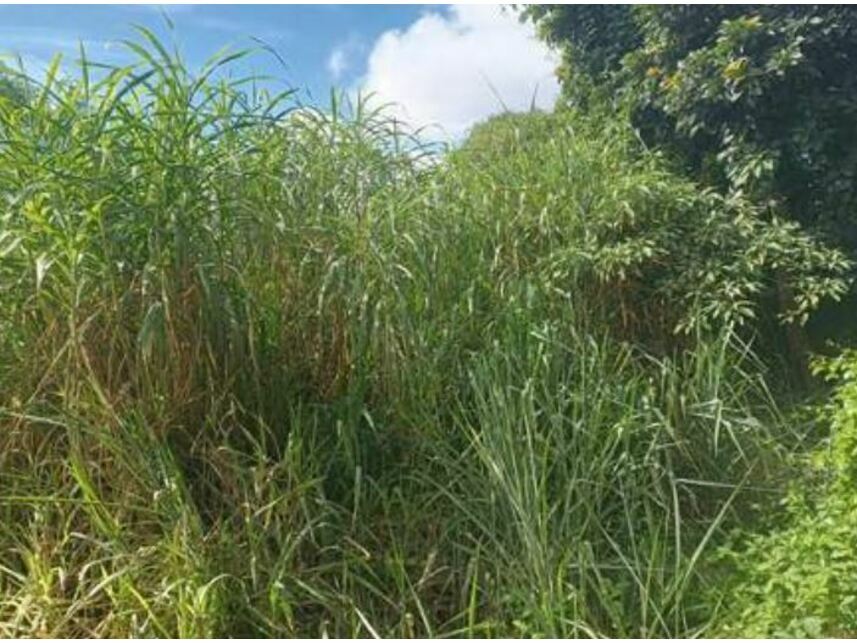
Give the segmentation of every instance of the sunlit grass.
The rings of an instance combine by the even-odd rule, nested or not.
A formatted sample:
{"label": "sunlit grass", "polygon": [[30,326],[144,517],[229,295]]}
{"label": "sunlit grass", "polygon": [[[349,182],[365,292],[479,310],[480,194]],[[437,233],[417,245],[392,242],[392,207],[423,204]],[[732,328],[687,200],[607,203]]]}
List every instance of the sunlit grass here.
{"label": "sunlit grass", "polygon": [[623,250],[611,221],[690,221],[713,203],[640,149],[629,127],[579,118],[533,116],[532,140],[467,148],[443,157],[366,101],[335,100],[328,110],[302,108],[293,93],[271,96],[215,73],[241,54],[223,54],[193,75],[147,31],[128,44],[139,65],[59,78],[54,66],[24,101],[0,97],[0,528],[0,636],[687,636],[705,632],[716,610],[703,602],[702,560],[778,460],[773,441],[785,429],[748,343],[727,322],[676,336],[674,327],[695,310],[689,300],[636,286],[623,270],[660,274],[643,235],[627,256],[593,255],[596,249]]}

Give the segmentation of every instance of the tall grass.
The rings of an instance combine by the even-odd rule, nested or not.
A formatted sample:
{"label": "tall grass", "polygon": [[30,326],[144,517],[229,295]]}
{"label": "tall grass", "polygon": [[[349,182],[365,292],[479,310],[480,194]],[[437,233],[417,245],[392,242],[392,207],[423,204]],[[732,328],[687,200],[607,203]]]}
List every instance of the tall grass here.
{"label": "tall grass", "polygon": [[238,54],[223,54],[193,74],[148,31],[127,44],[139,61],[134,66],[106,69],[84,62],[80,75],[60,76],[58,62],[24,100],[0,97],[0,330],[0,636],[342,636],[545,635],[686,636],[705,632],[717,610],[704,602],[706,554],[770,477],[783,424],[747,341],[726,322],[678,337],[671,332],[691,304],[634,287],[634,262],[650,260],[646,238],[622,246],[609,222],[620,215],[628,226],[684,219],[712,204],[640,147],[628,125],[571,115],[500,121],[511,140],[439,154],[365,101],[335,100],[328,111],[303,107],[291,92],[274,97],[220,73]]}

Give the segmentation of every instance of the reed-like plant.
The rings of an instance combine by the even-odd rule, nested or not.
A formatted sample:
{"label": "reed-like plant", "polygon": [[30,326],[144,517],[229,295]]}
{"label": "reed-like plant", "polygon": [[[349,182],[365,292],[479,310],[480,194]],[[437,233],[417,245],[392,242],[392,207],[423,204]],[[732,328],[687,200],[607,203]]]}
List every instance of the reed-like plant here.
{"label": "reed-like plant", "polygon": [[704,601],[706,553],[778,469],[777,442],[785,428],[752,349],[752,325],[736,331],[764,302],[755,293],[776,275],[786,275],[806,301],[841,291],[845,260],[824,264],[817,246],[799,231],[766,221],[743,202],[726,203],[671,175],[660,158],[640,146],[627,123],[571,114],[500,119],[451,154],[427,144],[368,100],[335,95],[328,109],[303,106],[294,92],[271,94],[228,74],[229,64],[250,52],[221,53],[194,74],[148,30],[125,44],[137,62],[123,68],[98,65],[82,54],[79,69],[63,74],[57,58],[41,82],[15,75],[24,91],[0,99],[0,636],[310,636],[571,635],[683,636],[701,633],[717,614]]}

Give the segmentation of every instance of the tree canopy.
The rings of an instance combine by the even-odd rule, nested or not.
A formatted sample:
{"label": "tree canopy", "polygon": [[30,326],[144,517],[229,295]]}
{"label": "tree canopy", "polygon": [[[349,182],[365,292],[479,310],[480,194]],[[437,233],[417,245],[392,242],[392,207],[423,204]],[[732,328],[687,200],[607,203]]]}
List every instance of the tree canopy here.
{"label": "tree canopy", "polygon": [[694,177],[725,191],[739,192],[782,213],[854,252],[857,248],[857,80],[857,11],[850,7],[813,5],[791,6],[736,5],[722,6],[617,6],[545,5],[527,7],[522,14],[535,22],[542,37],[562,50],[563,62],[559,72],[568,101],[583,105],[597,95],[629,110],[646,143],[666,148]]}

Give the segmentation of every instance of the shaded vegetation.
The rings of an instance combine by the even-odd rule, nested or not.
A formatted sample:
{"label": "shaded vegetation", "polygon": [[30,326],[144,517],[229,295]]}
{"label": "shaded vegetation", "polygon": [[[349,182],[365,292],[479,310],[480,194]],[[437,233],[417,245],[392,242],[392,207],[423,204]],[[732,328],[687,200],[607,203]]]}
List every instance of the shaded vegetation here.
{"label": "shaded vegetation", "polygon": [[647,143],[665,148],[691,174],[710,186],[741,192],[853,250],[856,242],[854,217],[857,164],[853,143],[857,140],[857,85],[852,73],[857,55],[857,14],[852,7],[827,5],[774,6],[770,5],[670,5],[650,6],[532,5],[524,15],[536,21],[544,38],[562,48],[565,63],[560,71],[567,97],[574,102],[593,100],[592,93],[625,102]]}

